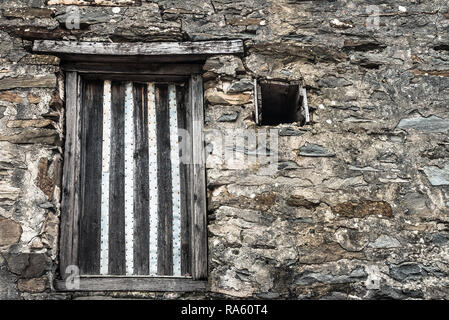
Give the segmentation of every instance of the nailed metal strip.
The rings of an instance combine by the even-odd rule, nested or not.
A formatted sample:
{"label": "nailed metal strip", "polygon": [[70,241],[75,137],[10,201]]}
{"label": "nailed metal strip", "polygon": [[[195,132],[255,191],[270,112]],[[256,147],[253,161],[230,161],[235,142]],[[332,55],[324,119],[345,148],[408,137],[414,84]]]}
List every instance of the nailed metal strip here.
{"label": "nailed metal strip", "polygon": [[133,87],[132,82],[127,82],[125,92],[125,108],[124,131],[125,155],[124,153],[125,163],[125,243],[126,274],[130,275],[134,274],[134,241],[133,237],[134,229],[134,123],[133,118],[134,110]]}
{"label": "nailed metal strip", "polygon": [[180,195],[181,191],[180,186],[180,170],[179,141],[177,109],[176,96],[176,90],[175,85],[169,85],[168,89],[169,91],[169,111],[170,117],[169,121],[170,127],[170,139],[171,153],[170,153],[172,177],[172,198],[173,220],[173,276],[181,276],[181,208]]}
{"label": "nailed metal strip", "polygon": [[149,255],[150,259],[149,268],[149,275],[157,275],[158,251],[158,186],[158,182],[157,178],[158,174],[157,157],[157,142],[156,119],[155,88],[154,83],[148,83],[147,97],[148,105],[148,124],[149,166],[149,208],[150,238]]}
{"label": "nailed metal strip", "polygon": [[103,104],[103,131],[102,154],[102,173],[101,196],[101,234],[100,257],[100,274],[104,275],[108,274],[109,258],[109,178],[110,158],[111,112],[111,81],[106,80],[104,83]]}

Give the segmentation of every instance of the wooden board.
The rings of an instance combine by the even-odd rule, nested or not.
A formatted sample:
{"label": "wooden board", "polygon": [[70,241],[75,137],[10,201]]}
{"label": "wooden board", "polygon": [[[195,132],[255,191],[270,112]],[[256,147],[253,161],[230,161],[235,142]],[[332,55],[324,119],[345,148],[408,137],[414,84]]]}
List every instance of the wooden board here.
{"label": "wooden board", "polygon": [[82,139],[83,143],[82,164],[82,207],[79,224],[79,265],[81,274],[99,274],[100,270],[101,210],[101,186],[102,164],[101,158],[102,152],[102,133],[103,115],[102,111],[104,86],[102,81],[90,81],[83,84],[83,130]]}
{"label": "wooden board", "polygon": [[[148,277],[137,276],[133,277],[80,277],[80,287],[77,291],[156,291],[176,291],[180,292],[203,291],[206,289],[206,281],[199,281],[186,278],[164,277]],[[56,289],[62,291],[71,291],[66,288],[66,284],[65,281],[57,281],[55,284]]]}
{"label": "wooden board", "polygon": [[111,155],[113,158],[110,163],[110,211],[109,215],[110,219],[109,252],[109,274],[118,275],[125,275],[125,238],[124,228],[125,223],[124,210],[124,103],[125,89],[123,84],[118,82],[112,82],[111,91],[112,100],[111,115]]}
{"label": "wooden board", "polygon": [[66,88],[65,92],[66,98],[66,107],[65,130],[66,134],[65,143],[62,189],[61,216],[60,256],[60,275],[63,280],[70,275],[65,272],[70,265],[77,265],[78,248],[77,238],[78,240],[78,220],[80,208],[79,193],[80,183],[80,161],[81,149],[79,137],[81,136],[81,105],[80,101],[81,97],[80,78],[76,72],[68,72],[66,75]]}
{"label": "wooden board", "polygon": [[177,95],[178,117],[178,127],[180,130],[184,130],[185,135],[180,142],[181,147],[180,162],[181,206],[181,275],[191,275],[191,263],[190,236],[191,232],[190,227],[191,214],[190,199],[190,175],[189,173],[192,160],[191,157],[191,135],[188,133],[190,128],[190,113],[186,105],[186,99],[187,101],[185,86],[177,86],[176,89]]}
{"label": "wooden board", "polygon": [[243,53],[243,40],[208,41],[188,42],[179,42],[127,43],[93,42],[64,41],[44,40],[35,40],[33,44],[33,51],[35,52],[56,54],[61,53],[71,54],[96,55],[139,56],[181,55],[228,54],[236,54]]}
{"label": "wooden board", "polygon": [[149,180],[148,175],[148,111],[146,97],[146,86],[134,83],[134,137],[135,144],[134,161],[134,270],[134,274],[141,275],[148,275],[149,269],[149,189],[148,184]]}
{"label": "wooden board", "polygon": [[192,242],[191,246],[192,254],[192,274],[194,279],[205,279],[207,276],[207,216],[206,193],[205,158],[204,149],[203,126],[204,121],[203,98],[203,85],[201,76],[194,75],[191,79],[190,84],[190,100],[192,111],[192,142],[193,162],[192,169],[193,185],[191,198],[192,214],[192,224],[191,228],[192,236]]}
{"label": "wooden board", "polygon": [[155,90],[156,117],[157,129],[157,148],[158,152],[157,156],[158,166],[158,275],[173,275],[172,245],[172,220],[173,216],[172,207],[172,196],[170,150],[170,133],[168,95],[168,86],[157,84]]}

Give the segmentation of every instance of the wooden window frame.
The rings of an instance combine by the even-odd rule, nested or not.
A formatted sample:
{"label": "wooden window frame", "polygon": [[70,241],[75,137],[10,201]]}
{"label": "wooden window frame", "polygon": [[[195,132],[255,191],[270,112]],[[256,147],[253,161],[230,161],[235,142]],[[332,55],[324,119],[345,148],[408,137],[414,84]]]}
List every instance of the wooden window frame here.
{"label": "wooden window frame", "polygon": [[187,117],[191,119],[193,162],[189,169],[193,185],[190,189],[191,221],[191,234],[192,278],[141,276],[80,276],[79,287],[73,291],[202,291],[206,290],[207,268],[207,222],[206,199],[206,176],[203,131],[204,120],[203,101],[202,65],[208,56],[215,55],[244,54],[243,40],[180,42],[120,43],[37,40],[33,44],[33,52],[40,54],[50,54],[60,57],[63,62],[62,68],[66,73],[66,135],[64,159],[61,213],[60,260],[60,279],[54,283],[57,290],[70,290],[66,285],[66,279],[70,276],[64,272],[69,265],[77,265],[78,230],[77,225],[80,210],[81,136],[81,91],[82,77],[92,73],[98,78],[105,74],[111,79],[163,81],[182,79],[188,79],[188,92],[187,96],[190,106]]}
{"label": "wooden window frame", "polygon": [[72,63],[61,66],[66,74],[65,86],[66,114],[66,132],[63,175],[63,196],[61,206],[60,270],[61,279],[56,281],[56,289],[64,291],[70,290],[66,285],[66,280],[69,275],[66,271],[68,266],[78,265],[78,240],[79,234],[78,225],[81,206],[81,163],[82,145],[81,136],[82,125],[81,92],[83,77],[104,78],[121,80],[160,81],[176,81],[185,80],[188,84],[187,98],[188,100],[187,117],[191,130],[191,136],[193,164],[189,166],[189,195],[191,211],[191,232],[192,236],[190,246],[192,261],[192,277],[156,276],[94,276],[80,275],[79,280],[79,287],[72,291],[205,291],[207,274],[207,228],[205,159],[203,133],[204,114],[203,107],[203,88],[202,77],[198,65],[147,65],[137,74],[129,74],[125,65],[117,66],[115,73],[111,73],[111,65],[92,64],[86,63],[80,64]]}

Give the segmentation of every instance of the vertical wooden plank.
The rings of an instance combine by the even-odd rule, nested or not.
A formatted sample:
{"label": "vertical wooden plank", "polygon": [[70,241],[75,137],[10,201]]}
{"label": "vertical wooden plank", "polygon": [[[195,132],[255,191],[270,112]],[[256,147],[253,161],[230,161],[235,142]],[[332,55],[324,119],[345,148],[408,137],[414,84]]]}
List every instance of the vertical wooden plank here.
{"label": "vertical wooden plank", "polygon": [[103,98],[103,81],[89,81],[84,83],[83,88],[83,132],[82,139],[83,143],[81,180],[83,188],[82,197],[82,209],[80,213],[79,228],[79,264],[81,274],[96,275],[100,274],[100,255],[101,185],[102,163],[101,159],[102,151],[102,140],[103,114],[102,110]]}
{"label": "vertical wooden plank", "polygon": [[162,85],[156,85],[155,91],[156,109],[157,137],[157,146],[158,152],[157,156],[158,166],[158,275],[173,275],[172,244],[172,198],[170,148],[170,128],[169,117],[168,94],[168,86]]}
{"label": "vertical wooden plank", "polygon": [[102,169],[101,192],[101,242],[100,265],[100,274],[105,275],[109,273],[109,181],[110,159],[111,155],[110,151],[111,143],[110,139],[111,127],[111,82],[107,80],[104,81],[103,100],[103,133],[102,156]]}
{"label": "vertical wooden plank", "polygon": [[169,111],[170,117],[169,121],[170,129],[170,144],[171,148],[170,153],[172,184],[172,243],[173,247],[172,251],[173,257],[173,276],[181,276],[181,201],[180,168],[180,152],[178,126],[178,113],[176,92],[176,88],[174,84],[168,85],[169,105]]}
{"label": "vertical wooden plank", "polygon": [[191,135],[188,133],[191,132],[191,116],[190,109],[186,107],[188,100],[188,96],[184,95],[186,91],[184,86],[177,86],[176,88],[178,115],[178,127],[180,131],[184,133],[180,142],[181,155],[180,170],[180,191],[181,213],[181,276],[190,276],[191,274],[190,225],[191,216],[190,195],[190,167],[192,162],[191,155]]}
{"label": "vertical wooden plank", "polygon": [[66,107],[65,130],[65,144],[62,186],[61,213],[60,259],[60,275],[63,280],[70,274],[66,274],[67,267],[71,265],[77,265],[77,237],[76,235],[78,231],[77,224],[79,213],[79,199],[80,153],[81,120],[80,85],[80,78],[76,72],[67,72],[65,86]]}
{"label": "vertical wooden plank", "polygon": [[192,275],[194,279],[203,279],[207,277],[207,222],[206,199],[206,186],[205,163],[203,128],[204,119],[203,102],[203,90],[202,77],[199,75],[192,75],[190,83],[190,100],[192,111],[192,138],[193,160],[193,175],[192,214]]}
{"label": "vertical wooden plank", "polygon": [[158,202],[158,182],[157,180],[158,176],[157,145],[156,103],[155,100],[155,87],[154,83],[148,83],[147,86],[148,121],[148,139],[149,157],[148,161],[149,181],[149,206],[150,240],[149,251],[150,258],[149,275],[156,275],[158,271]]}
{"label": "vertical wooden plank", "polygon": [[125,196],[125,247],[126,269],[126,275],[134,275],[134,192],[134,154],[135,150],[134,131],[134,109],[133,86],[132,82],[125,82],[125,116],[124,123],[125,127],[124,131],[125,139],[125,189],[124,188]]}
{"label": "vertical wooden plank", "polygon": [[112,82],[111,89],[111,150],[110,173],[110,203],[109,226],[109,273],[113,275],[124,275],[126,271],[125,264],[125,227],[124,173],[124,106],[125,88],[123,84],[119,82]]}
{"label": "vertical wooden plank", "polygon": [[134,83],[134,136],[135,142],[134,165],[134,258],[134,266],[135,274],[140,275],[149,275],[149,202],[148,151],[148,113],[146,97],[146,89],[143,84]]}

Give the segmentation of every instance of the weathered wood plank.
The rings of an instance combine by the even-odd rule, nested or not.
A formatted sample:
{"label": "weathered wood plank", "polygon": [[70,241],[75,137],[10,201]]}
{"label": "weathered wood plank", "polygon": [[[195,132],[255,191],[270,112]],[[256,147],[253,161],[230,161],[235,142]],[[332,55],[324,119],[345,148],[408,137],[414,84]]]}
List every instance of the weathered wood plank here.
{"label": "weathered wood plank", "polygon": [[144,74],[140,75],[130,74],[101,74],[103,73],[95,74],[89,73],[84,75],[83,74],[83,79],[92,80],[97,80],[99,79],[117,81],[128,81],[143,82],[141,81],[150,82],[156,82],[160,84],[170,84],[176,82],[182,82],[189,78],[187,76],[175,75],[150,75]]}
{"label": "weathered wood plank", "polygon": [[63,280],[67,277],[66,270],[68,266],[76,264],[77,249],[77,245],[74,241],[74,236],[75,218],[79,213],[79,205],[77,193],[79,189],[79,175],[80,149],[79,138],[81,127],[79,95],[80,90],[78,86],[79,84],[78,76],[76,72],[68,72],[66,75],[66,107],[65,130],[65,147],[62,185],[61,218],[60,255],[60,275]]}
{"label": "weathered wood plank", "polygon": [[192,112],[192,135],[193,169],[192,219],[192,243],[191,247],[192,253],[192,274],[194,279],[205,279],[207,276],[207,219],[206,196],[205,156],[204,151],[203,122],[204,124],[203,97],[203,90],[202,77],[198,75],[192,75],[190,83],[190,97]]}
{"label": "weathered wood plank", "polygon": [[81,274],[87,274],[98,275],[100,271],[101,210],[101,201],[102,151],[103,111],[103,81],[90,81],[83,84],[83,134],[82,138],[83,144],[82,165],[82,169],[81,173],[83,190],[82,195],[82,209],[80,213],[79,232],[79,265]]}
{"label": "weathered wood plank", "polygon": [[149,203],[148,152],[148,111],[146,97],[146,86],[134,82],[134,139],[135,143],[134,162],[134,255],[134,270],[136,275],[148,275],[149,269]]}
{"label": "weathered wood plank", "polygon": [[186,91],[184,86],[176,86],[178,114],[178,127],[183,134],[180,143],[181,152],[180,157],[180,182],[181,190],[180,194],[181,204],[181,275],[191,275],[190,229],[191,210],[190,203],[190,184],[189,186],[190,176],[189,171],[192,160],[191,159],[191,138],[188,133],[190,129],[190,112],[189,108],[186,108],[186,101],[188,98],[185,94]]}
{"label": "weathered wood plank", "polygon": [[110,227],[109,240],[109,274],[116,275],[125,275],[125,234],[124,195],[124,105],[125,89],[123,84],[116,82],[112,82],[111,91],[111,151],[110,174],[110,206],[109,223]]}
{"label": "weathered wood plank", "polygon": [[65,41],[43,40],[35,40],[33,46],[33,51],[36,52],[57,54],[64,53],[90,55],[109,55],[128,56],[141,55],[145,56],[160,55],[186,55],[209,54],[236,54],[243,53],[243,40],[237,40],[209,41],[187,42],[178,42],[130,43],[87,42]]}
{"label": "weathered wood plank", "polygon": [[[156,291],[154,292],[163,291],[185,292],[204,291],[206,288],[206,281],[200,281],[187,278],[165,277],[146,277],[141,276],[137,277],[80,277],[80,287],[77,291]],[[71,291],[67,289],[64,281],[56,281],[55,286],[57,290],[64,291]]]}
{"label": "weathered wood plank", "polygon": [[147,74],[154,75],[188,75],[200,73],[202,72],[202,64],[183,64],[179,63],[173,64],[174,63],[166,64],[151,64],[131,63],[109,63],[107,64],[99,62],[65,62],[61,67],[66,71],[75,71],[79,73],[112,74],[126,74],[143,75]]}
{"label": "weathered wood plank", "polygon": [[157,148],[158,152],[157,156],[158,166],[158,275],[173,275],[172,245],[172,220],[173,216],[172,207],[172,182],[170,152],[170,133],[168,95],[168,86],[157,84],[155,90],[157,134]]}

